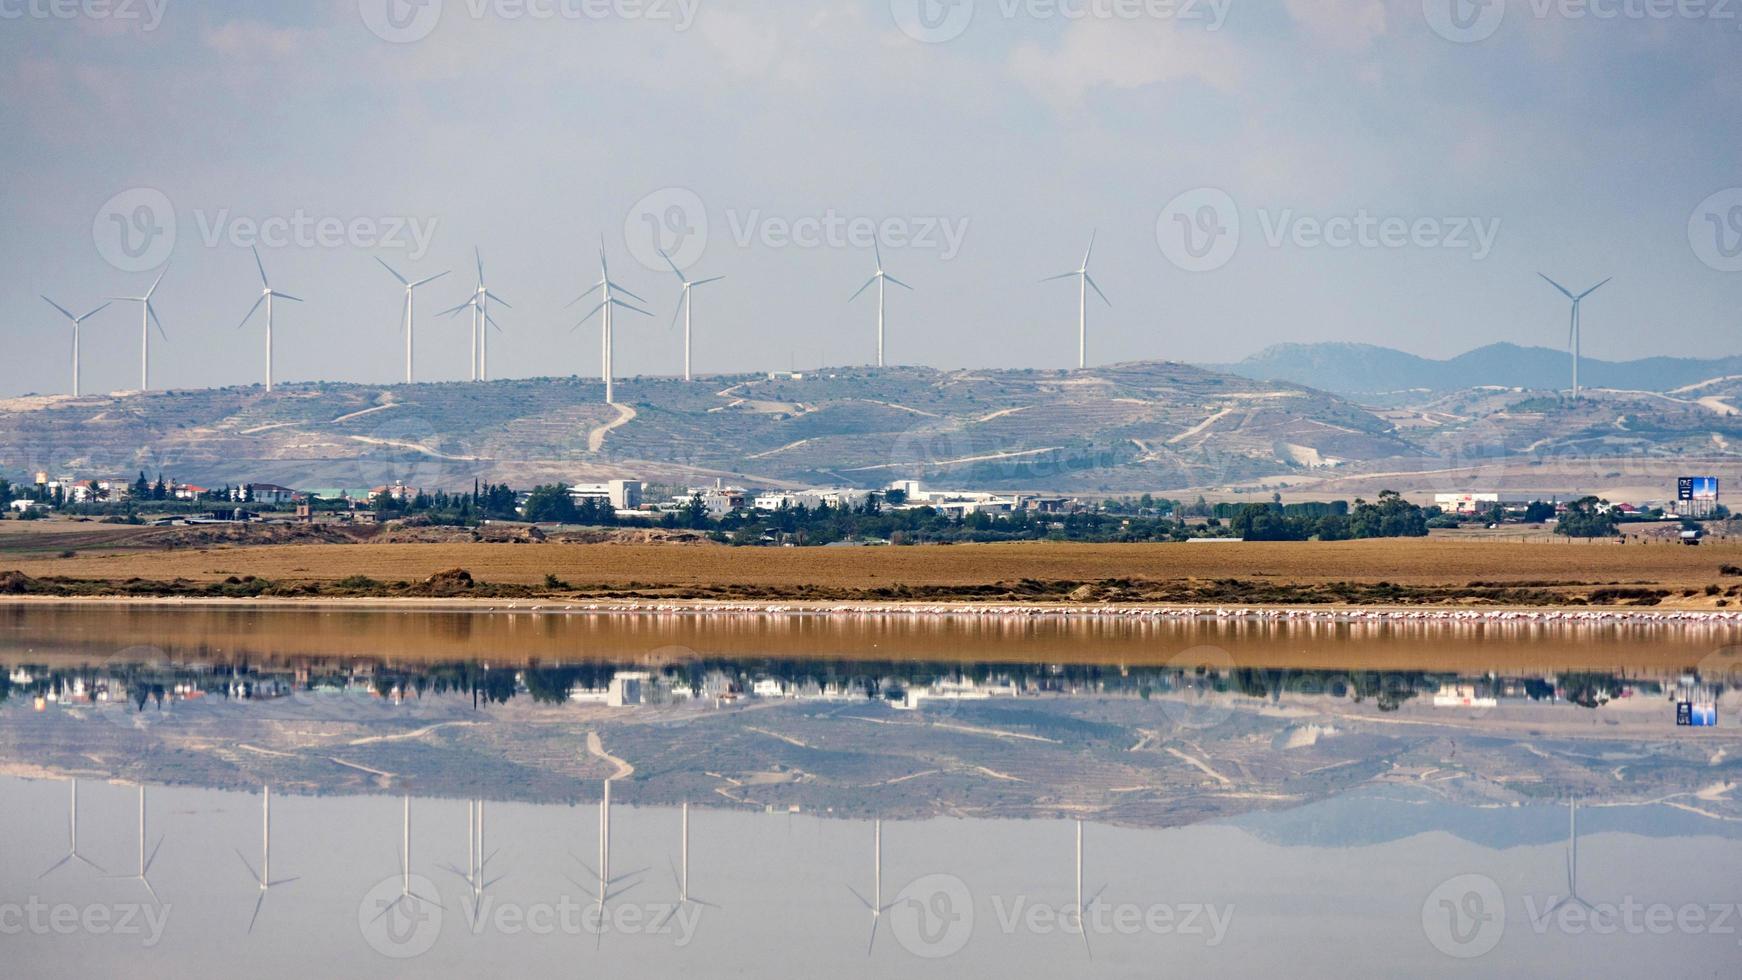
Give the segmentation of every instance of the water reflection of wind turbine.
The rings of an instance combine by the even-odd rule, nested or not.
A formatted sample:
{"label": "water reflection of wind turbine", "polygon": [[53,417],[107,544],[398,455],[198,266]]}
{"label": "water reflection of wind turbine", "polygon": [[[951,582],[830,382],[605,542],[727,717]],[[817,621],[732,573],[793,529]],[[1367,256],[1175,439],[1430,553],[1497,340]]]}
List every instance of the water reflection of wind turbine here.
{"label": "water reflection of wind turbine", "polygon": [[383,901],[375,917],[376,921],[394,909],[421,903],[441,908],[440,902],[413,892],[412,875],[411,834],[410,818],[411,810],[411,798],[407,794],[403,799],[403,809],[401,865],[401,894],[391,901]]}
{"label": "water reflection of wind turbine", "polygon": [[268,893],[272,888],[298,881],[298,876],[275,880],[271,878],[270,853],[270,786],[263,786],[263,803],[262,826],[263,835],[262,862],[258,873],[240,850],[236,852],[257,882],[259,893],[249,924],[248,931],[252,932]]}
{"label": "water reflection of wind turbine", "polygon": [[[571,854],[586,872],[597,881],[597,891],[593,892],[585,885],[571,878],[572,883],[593,894],[599,922],[596,932],[596,945],[602,942],[605,912],[611,899],[618,897],[638,886],[640,882],[635,880],[647,870],[642,868],[612,879],[610,871],[610,828],[611,782],[608,778],[603,785],[603,793],[599,808],[598,861],[596,869],[589,866],[576,855]],[[618,885],[625,885],[619,891]]]}
{"label": "water reflection of wind turbine", "polygon": [[679,889],[678,901],[666,914],[659,924],[661,926],[679,911],[685,904],[711,908],[719,908],[717,904],[694,898],[689,892],[689,802],[682,803],[681,819],[680,866],[673,868],[673,875]]}
{"label": "water reflection of wind turbine", "polygon": [[138,861],[136,874],[108,876],[115,879],[136,880],[142,884],[156,904],[163,905],[147,876],[163,842],[163,836],[159,837],[157,844],[152,847],[148,856],[146,849],[147,836],[146,817],[146,793],[144,784],[139,784],[138,789]]}
{"label": "water reflection of wind turbine", "polygon": [[1092,959],[1093,953],[1090,943],[1089,930],[1086,913],[1095,906],[1105,886],[1093,895],[1085,902],[1083,893],[1084,841],[1084,823],[1079,818],[1076,823],[1075,862],[1076,917],[1087,955]]}
{"label": "water reflection of wind turbine", "polygon": [[487,878],[487,868],[496,852],[487,852],[485,832],[485,805],[483,800],[468,801],[468,869],[463,873],[457,866],[449,865],[448,870],[466,882],[470,892],[474,926],[482,909],[482,899],[487,889],[500,882],[506,875],[499,875],[494,878]]}
{"label": "water reflection of wind turbine", "polygon": [[881,902],[881,820],[874,820],[874,873],[873,896],[869,901],[849,885],[848,889],[870,913],[870,930],[866,953],[869,958],[873,950],[878,927],[882,914],[893,907],[893,903],[886,905]]}
{"label": "water reflection of wind turbine", "polygon": [[78,821],[77,815],[78,783],[77,779],[72,779],[71,784],[69,827],[69,848],[67,854],[57,862],[37,876],[38,881],[71,862],[76,861],[104,874],[104,869],[79,852],[77,839]]}
{"label": "water reflection of wind turbine", "polygon": [[1580,906],[1592,913],[1593,917],[1601,919],[1602,913],[1580,895],[1578,889],[1578,835],[1576,819],[1577,807],[1576,800],[1569,800],[1569,837],[1566,854],[1567,895],[1560,898],[1546,909],[1549,914],[1570,903]]}

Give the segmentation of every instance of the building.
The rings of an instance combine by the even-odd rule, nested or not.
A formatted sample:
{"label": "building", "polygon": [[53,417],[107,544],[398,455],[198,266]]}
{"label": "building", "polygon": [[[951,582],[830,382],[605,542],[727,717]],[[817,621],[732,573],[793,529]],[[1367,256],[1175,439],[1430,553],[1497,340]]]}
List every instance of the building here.
{"label": "building", "polygon": [[1446,513],[1468,515],[1490,512],[1503,505],[1498,493],[1440,493],[1435,495],[1434,504]]}
{"label": "building", "polygon": [[246,484],[235,492],[236,498],[259,504],[280,505],[292,503],[299,495],[293,489],[271,484],[255,483]]}
{"label": "building", "polygon": [[599,484],[579,484],[570,486],[570,494],[577,506],[589,499],[597,503],[608,502],[615,511],[634,511],[642,507],[644,486],[640,480],[613,480]]}
{"label": "building", "polygon": [[754,500],[754,508],[759,511],[771,512],[802,507],[813,510],[826,506],[837,509],[856,509],[864,507],[875,494],[871,491],[848,488],[815,488],[802,491],[774,491],[758,494]]}
{"label": "building", "polygon": [[369,491],[368,498],[372,503],[384,497],[398,503],[404,503],[414,500],[422,493],[421,489],[407,486],[400,481],[396,481],[393,485],[375,487]]}

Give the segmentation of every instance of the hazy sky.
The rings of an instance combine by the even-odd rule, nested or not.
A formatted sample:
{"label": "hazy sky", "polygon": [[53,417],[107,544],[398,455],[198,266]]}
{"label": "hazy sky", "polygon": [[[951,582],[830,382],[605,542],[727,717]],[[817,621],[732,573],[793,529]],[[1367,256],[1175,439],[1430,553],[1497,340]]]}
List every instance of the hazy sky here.
{"label": "hazy sky", "polygon": [[[419,379],[467,374],[467,320],[431,316],[467,298],[473,246],[483,249],[493,289],[510,302],[492,360],[501,375],[596,374],[598,333],[562,307],[595,280],[601,235],[619,281],[648,299],[654,319],[619,321],[619,374],[676,372],[675,278],[654,268],[648,214],[695,276],[729,277],[697,292],[697,371],[744,371],[872,360],[875,296],[846,301],[872,271],[871,230],[881,234],[886,267],[917,291],[890,290],[890,360],[941,366],[1072,366],[1077,290],[1042,278],[1076,268],[1092,230],[1101,233],[1092,271],[1115,305],[1091,304],[1090,360],[1232,360],[1280,341],[1359,340],[1443,357],[1492,340],[1563,345],[1566,304],[1534,275],[1540,269],[1576,288],[1619,277],[1586,307],[1587,353],[1604,358],[1737,351],[1741,259],[1742,188],[1742,3],[1518,0],[1487,8],[1465,0],[474,0],[237,0],[0,0],[0,323],[6,337],[0,392],[64,390],[70,330],[39,293],[82,312],[109,295],[142,293],[172,241],[173,260],[156,302],[172,342],[156,349],[154,379],[168,386],[253,383],[261,377],[261,324],[234,329],[260,291],[246,245],[257,239],[275,286],[309,301],[278,310],[279,379],[393,380],[402,373],[401,292],[374,256],[416,276],[455,271],[420,294]],[[86,324],[86,389],[137,386],[139,310],[119,305]]]}

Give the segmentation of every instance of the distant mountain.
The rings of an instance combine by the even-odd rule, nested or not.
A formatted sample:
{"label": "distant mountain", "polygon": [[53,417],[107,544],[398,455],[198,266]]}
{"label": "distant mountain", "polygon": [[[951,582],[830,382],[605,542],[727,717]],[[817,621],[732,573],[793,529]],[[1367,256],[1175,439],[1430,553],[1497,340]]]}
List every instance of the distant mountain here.
{"label": "distant mountain", "polygon": [[[1565,351],[1501,343],[1485,346],[1448,360],[1435,360],[1384,347],[1348,343],[1278,344],[1235,364],[1204,365],[1209,369],[1257,380],[1289,381],[1360,399],[1394,395],[1412,390],[1442,392],[1489,385],[1554,391],[1570,386],[1571,359]],[[1581,383],[1591,387],[1664,392],[1722,377],[1742,374],[1742,355],[1710,360],[1670,357],[1655,357],[1619,363],[1585,358],[1581,366]],[[1397,397],[1380,397],[1380,401],[1393,403]]]}

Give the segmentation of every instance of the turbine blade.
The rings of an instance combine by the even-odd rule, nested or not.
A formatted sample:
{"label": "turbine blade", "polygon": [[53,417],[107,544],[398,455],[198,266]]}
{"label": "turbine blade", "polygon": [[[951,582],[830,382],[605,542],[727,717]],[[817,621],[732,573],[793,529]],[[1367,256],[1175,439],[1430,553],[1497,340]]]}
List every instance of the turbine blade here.
{"label": "turbine blade", "polygon": [[623,286],[613,281],[609,281],[609,286],[613,289],[620,292],[636,300],[644,303],[647,302],[644,298]]}
{"label": "turbine blade", "polygon": [[454,315],[463,310],[471,308],[475,305],[475,300],[468,300],[468,301],[450,309],[442,311],[436,314],[439,317],[448,317]]}
{"label": "turbine blade", "polygon": [[266,298],[264,294],[257,298],[256,302],[242,320],[237,324],[236,329],[240,329],[247,324],[252,317],[264,303]]}
{"label": "turbine blade", "polygon": [[262,891],[258,897],[252,913],[247,932],[251,934],[257,922],[267,892]]}
{"label": "turbine blade", "polygon": [[1540,277],[1547,282],[1570,300],[1575,300],[1577,297],[1559,283],[1543,274],[1539,273]]}
{"label": "turbine blade", "polygon": [[169,340],[162,324],[156,313],[153,305],[148,300],[145,304],[146,311],[151,321],[157,328],[162,339],[166,342]]}
{"label": "turbine blade", "polygon": [[238,850],[234,851],[248,870],[250,875],[258,884],[261,880],[260,876],[253,868],[251,864],[245,856]]}
{"label": "turbine blade", "polygon": [[438,280],[449,274],[448,270],[436,275],[408,284],[409,288],[414,289]]}
{"label": "turbine blade", "polygon": [[692,288],[724,280],[727,277],[722,275],[708,278],[689,284]]}
{"label": "turbine blade", "polygon": [[1084,279],[1099,297],[1111,308],[1111,303],[1093,278],[1085,272]]}
{"label": "turbine blade", "polygon": [[1045,278],[1039,281],[1044,283],[1062,280],[1077,277],[1083,274],[1080,270],[1065,273]]}
{"label": "turbine blade", "polygon": [[884,278],[889,282],[896,285],[909,290],[912,291],[913,287],[906,283],[890,275],[885,274]]}
{"label": "turbine blade", "polygon": [[662,248],[658,250],[660,255],[666,262],[681,283],[687,286],[688,283],[683,274],[678,268],[670,257]]}
{"label": "turbine blade", "polygon": [[601,289],[605,285],[604,282],[600,282],[581,294],[563,308],[567,309],[572,307]]}
{"label": "turbine blade", "polygon": [[674,310],[674,314],[668,327],[668,331],[675,330],[684,310],[684,304],[689,300],[689,288],[687,284],[680,297],[680,301],[676,306]]}
{"label": "turbine blade", "polygon": [[153,295],[167,273],[168,263],[166,263],[159,275],[145,295],[144,299],[148,301]]}
{"label": "turbine blade", "polygon": [[160,849],[164,841],[164,837],[160,837],[157,843],[153,848],[144,866],[144,871],[148,872],[153,865]]}
{"label": "turbine blade", "polygon": [[505,333],[502,327],[498,324],[493,315],[486,313],[485,316],[486,320],[490,326],[495,328],[500,333]]}
{"label": "turbine blade", "polygon": [[38,875],[36,879],[40,880],[68,863],[72,859],[72,855],[68,854],[49,868]]}
{"label": "turbine blade", "polygon": [[281,292],[273,291],[272,295],[276,298],[296,302],[304,302],[301,298]]}
{"label": "turbine blade", "polygon": [[256,263],[263,286],[269,289],[270,285],[261,260],[259,254],[257,246],[251,246],[252,253]]}
{"label": "turbine blade", "polygon": [[651,313],[643,309],[617,299],[613,298],[610,303],[615,307],[625,309],[647,317],[652,317]]}
{"label": "turbine blade", "polygon": [[854,293],[849,298],[848,303],[853,302],[871,286],[878,281],[879,276],[875,275],[869,279]]}
{"label": "turbine blade", "polygon": [[876,266],[879,272],[881,272],[883,267],[882,266],[880,250],[880,243],[874,238],[873,244],[874,246],[874,254],[876,261]]}
{"label": "turbine blade", "polygon": [[484,290],[485,294],[490,300],[500,304],[505,308],[513,309],[512,304],[488,290]]}
{"label": "turbine blade", "polygon": [[70,320],[76,322],[80,319],[65,308],[56,303],[43,294],[42,299],[61,313]]}
{"label": "turbine blade", "polygon": [[1589,296],[1613,280],[1613,276],[1597,284],[1578,296],[1577,298],[1581,300]]}
{"label": "turbine blade", "polygon": [[403,285],[409,285],[409,282],[402,275],[380,258],[376,256],[376,259],[391,275]]}
{"label": "turbine blade", "polygon": [[1091,240],[1085,254],[1083,262],[1082,268],[1085,272],[1089,267],[1098,234],[1098,229],[1092,232]]}
{"label": "turbine blade", "polygon": [[481,250],[475,247],[475,256],[478,279],[481,286],[484,281],[484,273],[481,255]]}
{"label": "turbine blade", "polygon": [[585,325],[591,320],[603,309],[605,304],[601,302],[597,305],[577,322],[570,332],[572,333],[578,330]]}
{"label": "turbine blade", "polygon": [[113,303],[105,301],[104,303],[87,313],[83,316],[78,318],[76,322],[81,322],[92,317],[106,309]]}

